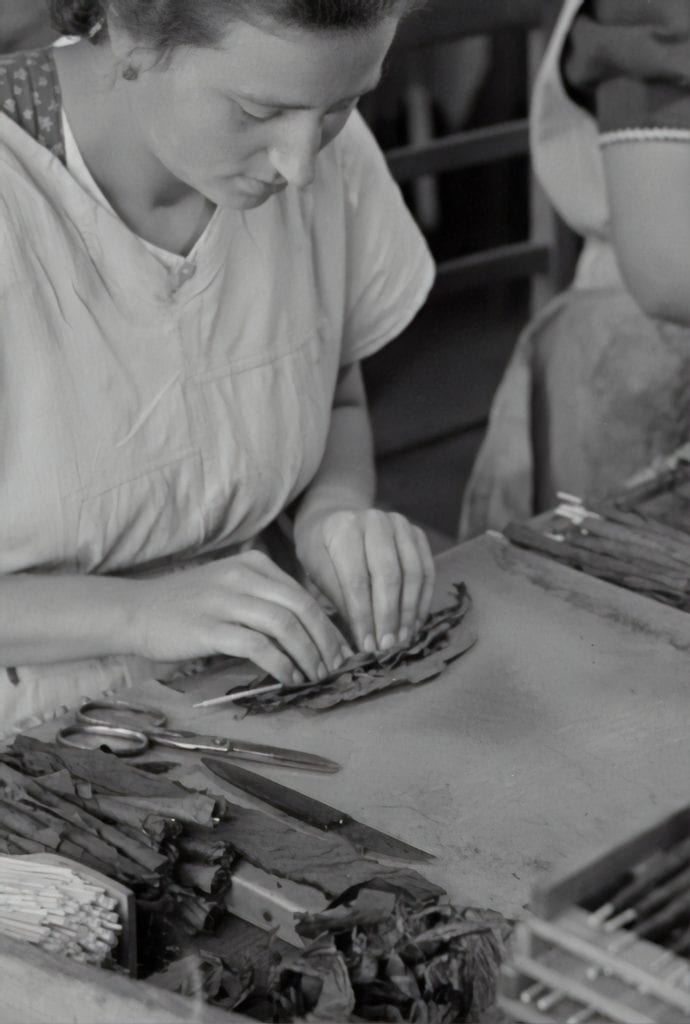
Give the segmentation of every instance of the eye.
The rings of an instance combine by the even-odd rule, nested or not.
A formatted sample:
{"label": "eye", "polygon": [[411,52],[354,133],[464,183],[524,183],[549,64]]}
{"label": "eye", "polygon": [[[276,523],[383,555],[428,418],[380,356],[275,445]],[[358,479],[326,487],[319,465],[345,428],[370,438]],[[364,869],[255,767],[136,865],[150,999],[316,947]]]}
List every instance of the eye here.
{"label": "eye", "polygon": [[280,114],[280,111],[273,111],[257,113],[247,109],[246,107],[239,105],[241,110],[245,117],[252,121],[261,122],[268,121],[276,117]]}

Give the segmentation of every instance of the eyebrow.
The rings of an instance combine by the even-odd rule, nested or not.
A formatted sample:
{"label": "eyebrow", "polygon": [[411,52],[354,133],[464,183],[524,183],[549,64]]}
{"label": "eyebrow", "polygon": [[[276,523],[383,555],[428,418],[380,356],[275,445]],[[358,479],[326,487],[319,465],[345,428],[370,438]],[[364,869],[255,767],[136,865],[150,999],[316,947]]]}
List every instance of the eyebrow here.
{"label": "eyebrow", "polygon": [[[303,110],[307,110],[314,109],[309,105],[305,104],[287,103],[269,98],[256,96],[242,92],[235,92],[234,95],[240,99],[261,106],[278,109]],[[380,74],[372,85],[361,92],[354,95],[342,98],[333,105],[345,104],[356,100],[375,89],[381,81],[383,74]]]}

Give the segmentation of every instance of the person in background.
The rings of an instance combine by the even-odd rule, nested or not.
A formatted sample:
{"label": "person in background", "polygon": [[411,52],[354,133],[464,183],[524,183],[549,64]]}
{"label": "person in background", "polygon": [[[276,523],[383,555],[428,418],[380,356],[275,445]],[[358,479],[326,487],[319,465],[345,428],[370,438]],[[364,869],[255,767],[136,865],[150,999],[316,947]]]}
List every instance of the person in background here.
{"label": "person in background", "polygon": [[690,5],[686,0],[565,0],[535,86],[531,116],[531,148],[535,172],[558,213],[585,240],[572,287],[542,310],[522,335],[493,402],[488,430],[464,496],[459,535],[464,538],[553,507],[559,490],[594,500],[620,489],[633,474],[688,440],[690,427]]}
{"label": "person in background", "polygon": [[[323,678],[355,649],[380,650],[410,640],[429,611],[435,571],[424,534],[400,515],[375,510],[372,446],[359,363],[402,331],[422,304],[433,281],[433,260],[356,108],[358,98],[376,86],[399,20],[411,6],[409,0],[81,0],[52,0],[54,25],[75,44],[0,58],[0,416],[0,663],[6,667],[0,693],[0,732],[91,695],[133,684],[144,677],[166,678],[215,654],[247,657],[286,685]],[[340,630],[309,591],[258,548],[262,532],[288,511],[302,572],[339,612]]]}

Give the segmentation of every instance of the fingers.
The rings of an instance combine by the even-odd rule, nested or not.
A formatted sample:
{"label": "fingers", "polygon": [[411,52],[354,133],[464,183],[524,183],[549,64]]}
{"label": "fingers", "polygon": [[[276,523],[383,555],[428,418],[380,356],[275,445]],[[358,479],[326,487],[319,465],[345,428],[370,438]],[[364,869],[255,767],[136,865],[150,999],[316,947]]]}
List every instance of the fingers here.
{"label": "fingers", "polygon": [[365,547],[362,541],[361,513],[340,513],[331,517],[324,525],[324,547],[330,562],[331,571],[337,580],[337,584],[342,603],[338,602],[339,609],[349,623],[355,644],[361,650],[372,652],[377,648],[370,579]]}
{"label": "fingers", "polygon": [[[372,587],[374,615],[380,649],[385,650],[395,645],[408,643],[427,617],[433,593],[435,570],[433,559],[425,534],[400,514],[393,513],[385,517],[391,539],[387,548],[382,534],[375,538],[372,531],[371,553],[368,558]],[[367,532],[367,552],[371,549]]]}
{"label": "fingers", "polygon": [[367,562],[371,583],[372,608],[374,629],[377,649],[384,650],[389,649],[399,643],[399,631],[401,627],[401,596],[405,586],[405,575],[394,524],[394,516],[377,514],[368,519],[364,537]]}
{"label": "fingers", "polygon": [[399,628],[396,638],[397,643],[406,644],[417,632],[417,624],[424,614],[421,605],[424,588],[426,567],[424,553],[424,547],[428,545],[422,532],[400,516],[394,516],[392,524],[396,539],[396,545],[401,565],[402,582],[399,605]]}
{"label": "fingers", "polygon": [[[281,681],[287,684],[300,684],[307,679],[315,681],[340,667],[344,658],[346,645],[345,640],[318,604],[305,589],[261,553],[251,552],[242,557],[242,564],[233,566],[233,588],[219,592],[217,637],[219,643],[227,643],[227,636],[236,637],[236,632],[225,633],[225,628],[232,626],[246,630],[251,636],[241,635],[244,656],[249,657],[268,672],[267,660],[274,666]],[[248,643],[253,653],[245,653]]]}
{"label": "fingers", "polygon": [[430,548],[423,532],[398,513],[387,514],[378,510],[335,514],[324,526],[324,543],[342,595],[342,611],[349,621],[357,646],[364,651],[385,650],[410,640],[428,615],[433,593],[435,570]]}
{"label": "fingers", "polygon": [[217,625],[213,640],[214,649],[220,654],[249,659],[260,669],[287,687],[297,684],[297,671],[291,658],[266,636],[251,629],[236,625]]}
{"label": "fingers", "polygon": [[430,612],[434,593],[436,574],[435,563],[427,537],[421,529],[415,527],[417,544],[422,564],[423,582],[418,609],[418,617],[414,629],[416,633],[426,620]]}

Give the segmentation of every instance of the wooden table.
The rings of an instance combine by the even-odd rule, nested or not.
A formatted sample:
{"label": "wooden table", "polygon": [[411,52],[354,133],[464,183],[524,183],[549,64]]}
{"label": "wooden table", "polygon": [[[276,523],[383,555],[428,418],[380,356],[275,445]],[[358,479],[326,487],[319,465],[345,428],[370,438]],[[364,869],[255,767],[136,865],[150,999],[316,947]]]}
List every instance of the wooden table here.
{"label": "wooden table", "polygon": [[[133,698],[166,707],[172,725],[252,738],[327,754],[344,764],[336,777],[282,772],[280,779],[345,810],[361,820],[434,852],[439,859],[422,870],[445,887],[455,902],[495,908],[512,917],[528,904],[532,884],[544,873],[620,837],[687,801],[690,755],[687,733],[690,716],[690,616],[508,545],[499,536],[487,535],[445,554],[439,561],[438,601],[443,604],[451,583],[464,578],[474,601],[472,615],[480,640],[438,680],[318,714],[290,711],[235,720],[236,709],[191,709],[197,693],[181,694],[152,682],[131,694]],[[141,1020],[175,1019],[148,1015]],[[204,697],[214,689],[207,682]]]}

